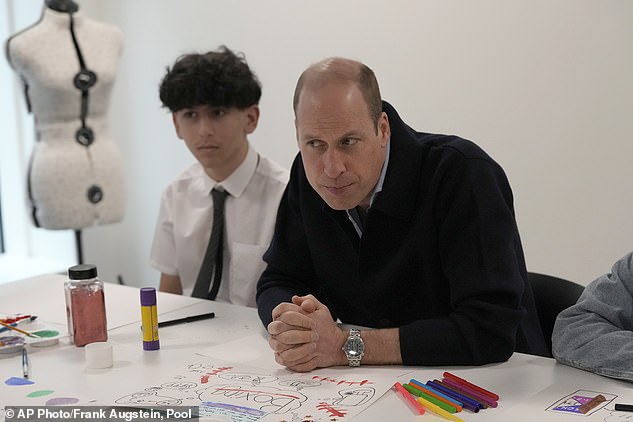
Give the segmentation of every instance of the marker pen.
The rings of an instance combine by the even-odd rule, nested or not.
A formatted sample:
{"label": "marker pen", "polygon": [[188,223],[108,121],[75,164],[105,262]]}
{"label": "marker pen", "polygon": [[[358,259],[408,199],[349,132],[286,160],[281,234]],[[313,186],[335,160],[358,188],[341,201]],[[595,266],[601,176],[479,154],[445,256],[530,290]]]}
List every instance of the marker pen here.
{"label": "marker pen", "polygon": [[633,405],[629,404],[616,403],[615,406],[615,410],[618,411],[633,412]]}
{"label": "marker pen", "polygon": [[466,380],[448,372],[444,372],[443,375],[445,379],[448,379],[454,382],[465,386],[481,395],[485,397],[489,397],[491,399],[495,402],[499,400],[499,396],[497,394],[487,390]]}
{"label": "marker pen", "polygon": [[444,378],[443,382],[449,387],[454,389],[460,392],[468,397],[470,397],[479,402],[490,407],[494,408],[498,406],[497,402],[493,400],[489,397],[479,393],[479,392],[472,389],[464,384],[458,383],[449,378]]}
{"label": "marker pen", "polygon": [[427,381],[426,385],[447,395],[448,396],[460,401],[463,407],[464,408],[473,412],[476,413],[482,408],[480,403],[465,396],[441,384],[440,380],[435,380],[433,381]]}
{"label": "marker pen", "polygon": [[156,293],[155,288],[145,287],[140,289],[141,314],[142,318],[143,348],[145,350],[158,350],[160,347],[158,333],[158,322],[156,302]]}

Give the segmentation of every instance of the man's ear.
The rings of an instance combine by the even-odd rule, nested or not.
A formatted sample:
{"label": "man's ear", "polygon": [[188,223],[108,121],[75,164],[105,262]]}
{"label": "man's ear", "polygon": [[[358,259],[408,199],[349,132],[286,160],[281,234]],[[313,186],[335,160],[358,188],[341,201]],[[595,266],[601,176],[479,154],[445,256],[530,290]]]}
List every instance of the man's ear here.
{"label": "man's ear", "polygon": [[390,138],[390,126],[387,114],[383,111],[379,118],[378,123],[378,134],[381,139],[380,143],[381,147],[386,147],[387,144]]}
{"label": "man's ear", "polygon": [[176,112],[172,112],[172,119],[173,123],[177,136],[179,139],[183,139],[183,138],[180,133],[180,128],[179,123],[177,118],[177,114]]}
{"label": "man's ear", "polygon": [[251,134],[255,130],[257,126],[260,113],[259,105],[255,104],[250,106],[246,110],[246,116],[247,120],[245,128],[247,134]]}

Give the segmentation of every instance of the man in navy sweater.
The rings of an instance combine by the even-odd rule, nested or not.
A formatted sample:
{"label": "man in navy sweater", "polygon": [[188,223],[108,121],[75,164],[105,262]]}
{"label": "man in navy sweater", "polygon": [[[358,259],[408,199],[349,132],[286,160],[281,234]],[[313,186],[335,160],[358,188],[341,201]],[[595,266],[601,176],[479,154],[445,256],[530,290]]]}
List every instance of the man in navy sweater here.
{"label": "man in navy sweater", "polygon": [[[329,58],[311,66],[299,77],[294,98],[296,134],[300,152],[294,161],[289,182],[281,202],[272,243],[264,258],[268,265],[258,282],[257,297],[258,312],[270,335],[269,343],[278,363],[296,371],[346,364],[476,365],[507,360],[514,351],[547,355],[527,277],[523,253],[514,215],[512,192],[502,168],[472,142],[453,136],[418,133],[404,123],[390,104],[382,101],[374,72],[364,64],[343,58]],[[364,328],[346,330],[338,323]]]}

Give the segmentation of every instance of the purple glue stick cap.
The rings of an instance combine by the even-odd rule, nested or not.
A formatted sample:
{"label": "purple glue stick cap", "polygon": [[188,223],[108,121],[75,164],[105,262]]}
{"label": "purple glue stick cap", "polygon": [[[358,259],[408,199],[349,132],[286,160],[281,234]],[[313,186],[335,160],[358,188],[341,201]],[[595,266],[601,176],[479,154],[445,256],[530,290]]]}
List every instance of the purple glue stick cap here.
{"label": "purple glue stick cap", "polygon": [[152,306],[156,305],[156,292],[155,288],[149,287],[145,287],[140,289],[140,298],[141,306]]}

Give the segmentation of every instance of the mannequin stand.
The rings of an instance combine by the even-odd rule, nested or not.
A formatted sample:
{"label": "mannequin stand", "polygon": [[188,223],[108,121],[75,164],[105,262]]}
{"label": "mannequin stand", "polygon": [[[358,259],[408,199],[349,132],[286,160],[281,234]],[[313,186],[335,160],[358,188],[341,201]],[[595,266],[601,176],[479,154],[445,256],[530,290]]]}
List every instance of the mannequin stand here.
{"label": "mannequin stand", "polygon": [[76,252],[77,250],[77,264],[83,264],[83,253],[81,235],[82,237],[82,231],[80,230],[75,230]]}
{"label": "mannequin stand", "polygon": [[[1,200],[0,201],[0,254],[5,252],[4,242],[3,223],[2,213]],[[1,199],[1,194],[0,197]]]}

